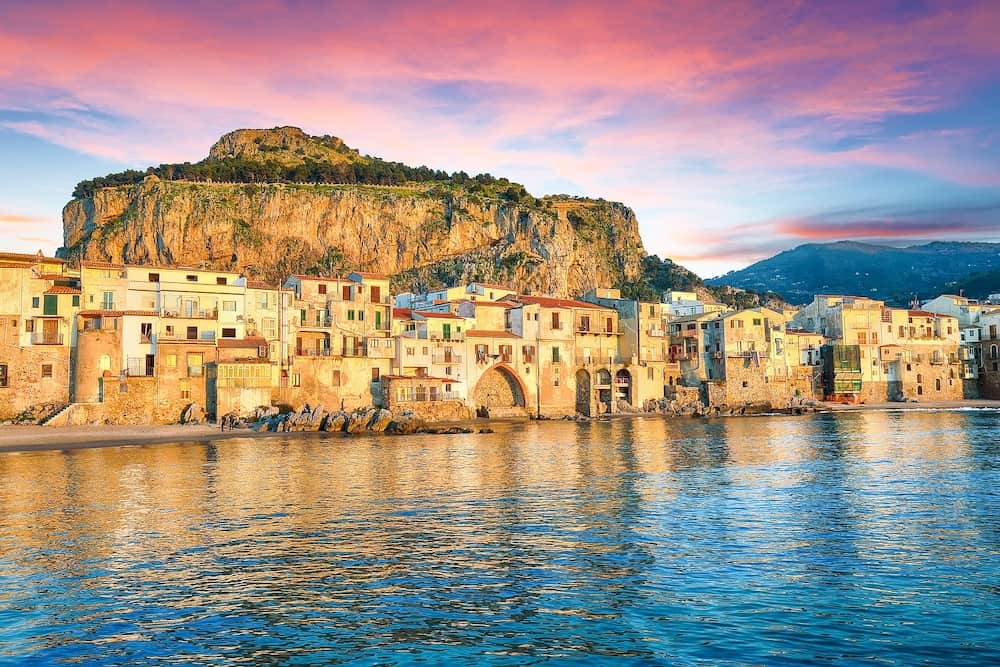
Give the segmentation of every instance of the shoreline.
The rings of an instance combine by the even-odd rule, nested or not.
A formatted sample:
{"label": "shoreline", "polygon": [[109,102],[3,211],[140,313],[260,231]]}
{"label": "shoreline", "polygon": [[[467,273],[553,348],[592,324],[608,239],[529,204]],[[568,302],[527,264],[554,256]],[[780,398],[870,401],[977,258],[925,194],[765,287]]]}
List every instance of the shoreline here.
{"label": "shoreline", "polygon": [[[217,425],[204,424],[192,425],[115,425],[52,427],[33,425],[12,425],[0,426],[0,454],[22,452],[49,451],[175,443],[196,443],[237,438],[267,438],[283,436],[331,438],[350,437],[346,434],[317,431],[275,432],[244,429],[222,432]],[[738,416],[698,417],[703,419],[742,418],[769,416],[803,416],[811,414],[830,414],[846,412],[921,411],[1000,410],[1000,400],[931,401],[922,403],[883,403],[849,404],[819,403],[814,409],[800,415],[784,412],[772,412]],[[597,421],[613,419],[642,418],[676,419],[680,416],[639,412],[597,416],[584,421]],[[439,427],[458,426],[482,428],[512,421],[503,419],[477,419],[469,421],[435,423]],[[540,421],[555,423],[581,423],[573,419],[551,418]]]}

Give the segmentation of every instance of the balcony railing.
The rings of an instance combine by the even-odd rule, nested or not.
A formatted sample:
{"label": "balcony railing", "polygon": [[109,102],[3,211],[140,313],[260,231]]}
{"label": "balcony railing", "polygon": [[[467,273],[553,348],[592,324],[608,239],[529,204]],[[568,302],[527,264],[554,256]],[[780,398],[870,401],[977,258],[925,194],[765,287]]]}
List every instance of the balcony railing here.
{"label": "balcony railing", "polygon": [[211,309],[175,310],[164,310],[162,316],[166,318],[189,319],[218,319],[218,308]]}
{"label": "balcony railing", "polygon": [[328,357],[332,355],[332,350],[328,348],[321,348],[319,349],[301,349],[296,351],[296,356],[315,357]]}
{"label": "balcony railing", "polygon": [[36,331],[32,333],[31,342],[34,345],[63,345],[64,337],[62,333],[49,333]]}
{"label": "balcony railing", "polygon": [[432,363],[440,365],[450,365],[461,364],[463,359],[462,355],[458,354],[444,355],[446,354],[433,354],[431,358]]}
{"label": "balcony railing", "polygon": [[358,346],[349,347],[345,346],[342,351],[342,356],[347,357],[362,357],[367,355],[367,351],[366,346],[362,345],[356,345]]}

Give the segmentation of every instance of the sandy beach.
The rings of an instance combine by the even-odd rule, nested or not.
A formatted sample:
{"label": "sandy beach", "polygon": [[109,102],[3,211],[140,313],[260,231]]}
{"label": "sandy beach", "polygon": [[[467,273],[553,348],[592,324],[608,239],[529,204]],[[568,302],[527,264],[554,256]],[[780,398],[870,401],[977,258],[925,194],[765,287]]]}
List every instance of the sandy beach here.
{"label": "sandy beach", "polygon": [[[0,426],[0,453],[9,452],[71,449],[180,442],[193,443],[232,438],[264,438],[278,436],[321,437],[343,437],[338,434],[314,432],[277,433],[252,431],[245,429],[221,432],[218,426],[210,424],[190,425],[159,425],[43,427],[35,425],[13,426]],[[859,404],[820,403],[817,407],[818,412],[848,412],[894,410],[921,410],[1000,409],[1000,400],[966,400],[962,401],[932,401],[920,403],[898,403],[894,402]],[[614,415],[610,418],[658,417],[672,418],[668,416],[644,413]],[[478,420],[464,425],[487,426],[492,421]],[[739,419],[747,417],[710,417],[714,418]]]}

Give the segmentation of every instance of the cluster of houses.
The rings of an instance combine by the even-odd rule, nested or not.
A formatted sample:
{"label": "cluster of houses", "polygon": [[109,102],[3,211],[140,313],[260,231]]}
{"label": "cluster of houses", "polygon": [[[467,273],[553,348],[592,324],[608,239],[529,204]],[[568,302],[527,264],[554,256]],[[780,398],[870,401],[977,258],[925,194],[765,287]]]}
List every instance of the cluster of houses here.
{"label": "cluster of houses", "polygon": [[951,400],[977,397],[1000,398],[1000,307],[946,294],[917,309],[899,309],[865,297],[821,295],[802,309],[775,310],[764,307],[735,311],[689,292],[667,292],[659,303],[624,299],[617,289],[596,288],[576,299],[520,294],[504,286],[477,282],[422,294],[391,294],[388,276],[357,271],[344,277],[291,276],[279,284],[259,283],[236,272],[85,262],[74,268],[59,258],[0,252],[0,421],[30,414],[54,423],[72,413],[81,422],[173,422],[194,403],[211,415],[252,412],[257,406],[322,404],[329,409],[377,406],[446,418],[473,411],[499,416],[597,415],[641,408],[692,395],[705,405],[784,407],[809,398],[852,401]]}

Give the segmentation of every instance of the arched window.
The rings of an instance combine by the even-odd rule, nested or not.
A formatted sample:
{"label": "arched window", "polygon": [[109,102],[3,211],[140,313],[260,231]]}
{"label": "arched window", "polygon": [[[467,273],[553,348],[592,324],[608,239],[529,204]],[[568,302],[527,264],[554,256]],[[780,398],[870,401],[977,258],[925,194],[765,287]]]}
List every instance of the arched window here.
{"label": "arched window", "polygon": [[916,377],[916,382],[919,384],[923,383],[922,382],[922,374],[918,373]]}
{"label": "arched window", "polygon": [[917,394],[922,396],[923,392],[922,386],[918,386],[917,389]]}
{"label": "arched window", "polygon": [[997,359],[998,357],[998,347],[995,343],[991,347],[991,359]]}

